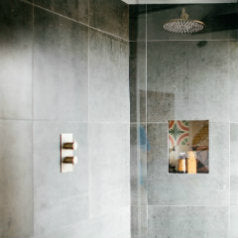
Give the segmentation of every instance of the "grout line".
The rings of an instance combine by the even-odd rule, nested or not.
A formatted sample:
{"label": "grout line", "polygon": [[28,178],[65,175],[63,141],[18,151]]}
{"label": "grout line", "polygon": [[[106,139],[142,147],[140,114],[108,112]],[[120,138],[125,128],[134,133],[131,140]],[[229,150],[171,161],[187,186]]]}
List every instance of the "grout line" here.
{"label": "grout line", "polygon": [[229,124],[229,146],[228,144],[229,150],[228,148],[229,152],[229,158],[228,165],[229,163],[228,167],[229,169],[228,174],[229,174],[228,178],[229,180],[228,187],[229,187],[228,194],[228,226],[227,233],[228,231],[227,237],[231,236],[230,235],[230,231],[231,231],[230,227],[231,227],[230,223],[231,223],[230,219],[231,215],[231,147],[230,145],[231,141],[230,137],[231,138],[230,134],[231,130],[231,124]]}
{"label": "grout line", "polygon": [[188,204],[190,205],[186,204],[178,204],[180,205],[174,204],[148,204],[148,206],[157,207],[204,207],[219,208],[227,208],[227,205],[214,205],[210,204],[200,205]]}
{"label": "grout line", "polygon": [[[227,237],[230,237],[231,229],[231,121],[229,121],[229,143],[228,148],[229,154],[228,169],[229,167],[228,176],[229,180],[228,185],[229,188],[228,193],[228,232]],[[228,93],[229,97],[228,98],[228,103],[229,101],[230,102],[230,95],[231,79],[230,74],[231,70],[230,63],[230,50],[229,43],[227,44],[228,56],[228,80],[229,78],[228,85]],[[229,107],[228,110],[230,114],[230,103],[229,104]]]}
{"label": "grout line", "polygon": [[223,39],[211,39],[207,40],[203,39],[167,39],[169,40],[163,39],[159,40],[155,39],[153,40],[130,40],[128,41],[133,43],[142,42],[146,42],[151,43],[156,42],[154,43],[159,42],[194,42],[207,41],[208,43],[211,42],[237,42],[237,39],[229,39],[231,40]]}
{"label": "grout line", "polygon": [[[34,152],[35,151],[34,144],[34,120],[33,119],[31,126],[32,126],[32,186],[33,186],[32,190],[32,194],[33,202],[32,200],[33,212],[33,234],[35,234],[35,205],[36,207],[35,202],[35,173],[34,169],[35,167]],[[34,119],[34,49],[35,41],[34,42],[35,36],[35,9],[33,5],[32,7],[32,13],[33,17],[32,22],[33,26],[32,24],[32,69],[31,67],[32,73],[31,79],[32,95],[32,120],[33,118]]]}
{"label": "grout line", "polygon": [[[191,121],[200,121],[207,120],[210,122],[208,123],[215,124],[230,124],[228,123],[234,124],[238,124],[238,122],[233,122],[225,121],[221,122],[223,121],[214,121],[207,119],[200,119],[198,120],[188,120]],[[168,124],[168,121],[169,121],[172,120],[185,120],[183,119],[167,119],[169,120],[167,121],[163,121],[159,122],[160,121],[153,122],[149,122],[143,121],[139,123],[141,124]],[[138,122],[130,122],[130,124],[134,125],[138,124]]]}
{"label": "grout line", "polygon": [[[146,85],[145,86],[146,90],[145,101],[145,114],[146,112],[145,118],[146,122],[147,122],[148,118],[147,104],[148,96],[148,84],[147,86],[148,80],[148,52],[147,48],[148,42],[148,16],[147,7],[148,5],[144,6],[146,7],[145,28],[145,41],[146,39],[145,46],[145,58],[146,56],[145,63],[145,81]],[[149,220],[149,216],[148,195],[148,189],[146,189],[146,201],[147,205],[146,208],[146,234],[148,235]],[[146,183],[147,185],[148,173],[148,162],[147,143],[149,142],[146,142]],[[148,135],[148,124],[146,123],[146,127],[145,128],[147,137]]]}
{"label": "grout line", "polygon": [[101,125],[105,124],[114,125],[129,125],[132,123],[128,122],[115,122],[111,121],[93,122],[84,121],[74,120],[57,120],[51,119],[53,120],[41,119],[43,120],[39,119],[7,119],[3,118],[2,120],[0,117],[0,122],[16,121],[21,122],[34,122],[51,123],[77,123],[81,124],[98,125],[96,124]]}
{"label": "grout line", "polygon": [[65,19],[69,20],[76,23],[89,28],[92,30],[94,30],[101,33],[114,38],[118,40],[124,41],[125,42],[129,42],[129,39],[125,39],[119,36],[113,34],[109,32],[104,31],[102,30],[89,25],[89,18],[88,20],[88,24],[86,24],[64,15],[53,11],[49,9],[43,7],[34,3],[32,3],[26,0],[19,0],[27,4],[33,5],[35,7],[50,13],[61,17]]}

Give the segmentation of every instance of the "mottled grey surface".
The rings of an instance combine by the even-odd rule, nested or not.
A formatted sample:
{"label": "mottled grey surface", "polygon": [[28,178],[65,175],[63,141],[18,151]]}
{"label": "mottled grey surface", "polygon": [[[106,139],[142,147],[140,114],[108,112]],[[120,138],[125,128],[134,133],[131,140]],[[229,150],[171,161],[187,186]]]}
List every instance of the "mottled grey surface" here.
{"label": "mottled grey surface", "polygon": [[0,3],[0,56],[0,63],[1,67],[0,74],[0,102],[1,100],[0,118],[11,119],[32,119],[32,45],[33,22],[33,8],[29,5],[20,2],[16,0],[12,0],[10,5],[8,0],[2,0]]}
{"label": "mottled grey surface", "polygon": [[88,83],[89,91],[89,103],[88,101],[89,109],[89,122],[123,122],[130,123],[129,89],[129,46],[127,42],[121,41],[93,30],[89,30],[89,79]]}
{"label": "mottled grey surface", "polygon": [[[130,238],[130,184],[129,109],[129,51],[128,42],[120,38],[128,38],[128,28],[123,25],[127,15],[128,6],[118,8],[118,2],[108,1],[107,5],[117,10],[117,17],[111,15],[107,18],[108,26],[103,27],[104,22],[99,22],[100,29],[91,30],[90,48],[90,62],[88,58],[88,17],[87,13],[88,1],[35,1],[34,14],[34,48],[32,44],[33,12],[32,5],[13,0],[9,1],[0,2],[1,15],[0,20],[0,62],[3,66],[0,73],[1,84],[0,89],[1,108],[0,113],[0,182],[0,236],[5,238],[75,238],[79,236],[86,238],[104,238],[109,236],[113,238]],[[73,173],[60,173],[60,133],[73,133],[75,138],[79,143],[77,154],[79,161]],[[88,106],[91,110],[91,119],[95,124],[88,122]],[[111,32],[110,29],[115,29],[122,24],[121,32]],[[92,103],[99,103],[100,107],[88,105],[89,97]],[[88,67],[93,76],[89,80]],[[95,7],[89,11],[94,15]],[[88,83],[91,87],[88,95]],[[99,33],[102,30],[110,32]],[[120,35],[122,30],[124,35]]]}
{"label": "mottled grey surface", "polygon": [[[229,98],[230,118],[231,122],[238,122],[238,96],[237,91],[238,85],[237,74],[238,56],[237,58],[238,52],[238,43],[236,42],[230,42],[229,45],[229,81],[230,79],[229,88]],[[238,33],[237,36],[238,38]]]}
{"label": "mottled grey surface", "polygon": [[67,17],[71,18],[75,20],[83,23],[86,24],[88,23],[88,0],[79,0],[81,1],[75,0],[34,0],[34,2],[35,4]]}
{"label": "mottled grey surface", "polygon": [[238,216],[238,206],[231,206],[230,209],[230,229],[229,238],[234,238],[238,237],[238,228],[237,224]]}
{"label": "mottled grey surface", "polygon": [[32,122],[22,121],[6,120],[4,121],[0,121],[0,162],[1,166],[0,181],[0,222],[0,236],[8,238],[15,237],[30,237],[33,233],[33,174],[32,155],[33,147],[32,142],[33,138],[32,133]]}
{"label": "mottled grey surface", "polygon": [[145,41],[146,39],[146,5],[142,4],[144,5],[130,5],[129,8],[129,36],[130,41]]}
{"label": "mottled grey surface", "polygon": [[160,142],[163,138],[167,138],[168,133],[160,133],[165,126],[162,124],[150,124],[147,126],[153,130],[148,129],[148,137],[151,149],[148,153],[148,203],[156,205],[207,205],[228,206],[229,202],[229,158],[225,159],[229,153],[229,124],[219,123],[211,123],[210,128],[209,162],[210,174],[184,175],[168,174],[168,146],[165,146],[164,143]]}
{"label": "mottled grey surface", "polygon": [[89,2],[89,25],[93,27],[109,33],[115,36],[121,37],[123,39],[128,40],[129,38],[129,6],[123,2],[119,0],[88,0]]}
{"label": "mottled grey surface", "polygon": [[130,87],[130,121],[133,122],[146,122],[146,95],[147,97],[146,89],[147,85],[146,84],[146,43],[144,42],[130,42],[130,65],[129,69]]}
{"label": "mottled grey surface", "polygon": [[[129,197],[130,185],[130,153],[128,145],[130,138],[130,131],[129,124],[122,125],[116,124],[89,124],[89,143],[90,169],[90,217],[97,217],[105,213],[109,213],[112,211],[117,211],[121,208],[127,208],[129,213],[130,195]],[[130,227],[121,227],[121,232],[125,229]]]}
{"label": "mottled grey surface", "polygon": [[[146,86],[145,99],[147,103],[145,107],[148,145],[147,150],[147,165],[141,165],[141,169],[147,168],[147,186],[149,211],[148,216],[148,233],[145,237],[155,238],[176,237],[182,238],[195,237],[226,237],[233,238],[237,237],[238,176],[237,143],[238,139],[237,114],[237,93],[238,88],[237,79],[237,52],[238,46],[236,42],[237,36],[237,5],[191,5],[185,6],[190,17],[205,20],[206,26],[204,32],[192,35],[178,35],[165,32],[162,27],[164,22],[179,15],[183,5],[147,5],[147,45],[147,56],[144,57],[137,53],[143,40],[141,36],[132,31],[130,40],[132,41],[130,63],[131,71],[131,95],[135,95],[136,99],[131,104],[131,118],[133,125],[140,124],[143,113],[140,106],[139,91],[139,83],[143,77],[143,64],[137,62],[147,62],[147,74],[143,81]],[[209,174],[185,175],[168,173],[168,120],[209,120],[210,125],[209,148]],[[143,200],[135,196],[140,190],[140,175],[133,174],[132,196],[136,198],[132,211],[132,238],[141,238],[139,223],[140,211],[145,204]],[[132,161],[140,161],[140,154],[131,152]],[[136,144],[140,147],[140,139],[130,146],[135,152]],[[138,12],[140,8],[131,6],[132,14]],[[137,19],[131,21],[130,29],[133,29]],[[138,33],[144,31],[143,24],[140,23]],[[135,73],[137,67],[142,67],[142,73]],[[132,170],[136,164],[131,163]]]}
{"label": "mottled grey surface", "polygon": [[[59,227],[63,228],[69,224],[73,225],[81,220],[89,219],[89,196],[88,192],[89,188],[89,182],[88,178],[89,174],[88,169],[88,145],[87,124],[60,122],[62,123],[50,122],[34,122],[34,189],[35,207],[34,211],[35,217],[35,231],[36,235],[43,234],[47,234],[55,230]],[[78,150],[75,155],[78,157],[79,161],[73,173],[63,174],[60,173],[60,166],[59,159],[60,155],[59,146],[59,137],[61,133],[70,133],[73,132],[75,140],[80,144],[80,151]],[[67,214],[67,223],[65,223],[64,214]]]}
{"label": "mottled grey surface", "polygon": [[217,206],[209,207],[198,206],[194,207],[184,206],[179,207],[159,206],[151,206],[150,204],[148,211],[150,219],[148,224],[149,228],[149,238],[163,238],[167,237],[174,238],[180,237],[187,238],[193,237],[194,238],[211,238],[215,237],[220,238],[227,238],[228,220],[228,211],[227,207],[215,207]]}
{"label": "mottled grey surface", "polygon": [[53,120],[57,119],[74,120],[86,122],[87,121],[88,109],[87,94],[88,90],[87,75],[88,71],[87,58],[87,49],[88,29],[83,26],[40,9],[35,9],[35,30],[34,59],[34,119],[49,119]]}
{"label": "mottled grey surface", "polygon": [[230,126],[230,174],[231,178],[230,183],[230,202],[232,206],[238,206],[238,156],[237,158],[238,152],[238,145],[237,147],[238,141],[238,124],[234,124],[233,122]]}
{"label": "mottled grey surface", "polygon": [[191,42],[152,42],[148,43],[148,79],[147,83],[148,95],[147,101],[148,113],[148,122],[155,122],[166,121],[171,119],[180,120],[201,120],[208,119],[215,122],[229,121],[229,102],[227,99],[229,96],[229,73],[228,60],[229,56],[228,49],[228,43],[224,42],[209,42],[203,47],[199,47],[199,42]]}

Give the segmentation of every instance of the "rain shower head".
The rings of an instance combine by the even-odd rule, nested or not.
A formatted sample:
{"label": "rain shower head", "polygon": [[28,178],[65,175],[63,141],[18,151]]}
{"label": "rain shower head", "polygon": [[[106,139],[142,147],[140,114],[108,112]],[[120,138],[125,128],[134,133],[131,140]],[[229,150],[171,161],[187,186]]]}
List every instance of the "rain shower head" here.
{"label": "rain shower head", "polygon": [[188,34],[199,32],[203,30],[205,26],[204,22],[197,20],[191,20],[190,21],[189,16],[186,12],[185,8],[183,8],[182,11],[181,15],[179,19],[173,19],[169,21],[163,25],[163,28],[167,31],[175,33]]}

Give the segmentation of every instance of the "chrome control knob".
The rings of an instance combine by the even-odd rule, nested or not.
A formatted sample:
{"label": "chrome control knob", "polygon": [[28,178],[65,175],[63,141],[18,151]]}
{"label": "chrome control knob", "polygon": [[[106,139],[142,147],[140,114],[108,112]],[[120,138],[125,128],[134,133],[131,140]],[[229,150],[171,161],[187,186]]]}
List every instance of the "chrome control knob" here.
{"label": "chrome control knob", "polygon": [[63,163],[70,164],[77,164],[78,162],[78,158],[75,156],[71,156],[73,157],[66,157],[63,159]]}
{"label": "chrome control knob", "polygon": [[66,149],[77,150],[78,146],[78,144],[75,140],[74,142],[70,142],[66,143],[63,144],[63,148]]}

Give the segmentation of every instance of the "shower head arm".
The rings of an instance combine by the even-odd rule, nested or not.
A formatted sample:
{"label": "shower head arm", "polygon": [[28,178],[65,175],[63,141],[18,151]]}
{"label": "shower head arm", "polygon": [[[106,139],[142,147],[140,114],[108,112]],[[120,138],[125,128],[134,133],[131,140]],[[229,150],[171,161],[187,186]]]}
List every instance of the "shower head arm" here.
{"label": "shower head arm", "polygon": [[184,20],[188,20],[189,18],[189,14],[187,13],[185,8],[183,8],[181,14],[180,18]]}

